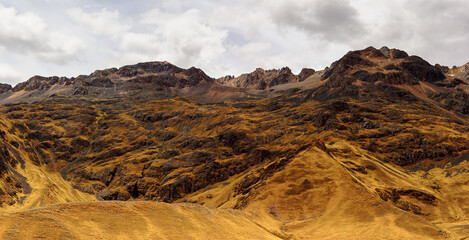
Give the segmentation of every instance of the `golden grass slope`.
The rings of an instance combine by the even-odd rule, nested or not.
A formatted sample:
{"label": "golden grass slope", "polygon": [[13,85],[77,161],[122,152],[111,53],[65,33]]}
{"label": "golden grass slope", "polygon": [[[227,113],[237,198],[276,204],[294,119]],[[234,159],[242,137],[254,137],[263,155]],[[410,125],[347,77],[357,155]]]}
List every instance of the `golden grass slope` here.
{"label": "golden grass slope", "polygon": [[98,203],[78,203],[53,205],[33,210],[6,215],[0,217],[0,235],[4,239],[130,239],[166,239],[170,240],[183,239],[280,239],[286,237],[279,232],[269,232],[268,229],[257,223],[258,219],[253,219],[243,212],[232,210],[220,210],[193,204],[172,204],[149,202],[102,202]]}
{"label": "golden grass slope", "polygon": [[[334,144],[328,153],[316,147],[311,148],[303,152],[286,166],[284,170],[277,172],[269,179],[250,191],[246,198],[247,205],[242,209],[258,216],[273,217],[282,223],[281,231],[293,239],[439,239],[443,239],[453,236],[451,232],[429,220],[434,213],[427,216],[421,215],[415,215],[395,207],[392,203],[384,202],[377,196],[373,185],[381,185],[375,177],[386,178],[403,187],[419,188],[411,184],[400,174],[406,174],[398,168],[390,169],[380,164],[377,159],[364,159],[362,155],[353,157],[354,154],[347,154],[347,158],[340,157],[339,151],[350,151],[353,147],[342,142]],[[239,198],[214,198],[207,199],[207,195],[212,196],[231,196],[214,187],[196,193],[187,199],[191,201],[203,202],[207,205],[215,206],[219,205],[230,208],[238,202]],[[358,174],[350,170],[345,166],[347,161],[353,161],[368,167],[370,174]],[[412,180],[417,176],[408,176]],[[228,192],[232,192],[231,188],[226,190]],[[443,218],[437,217],[438,221]],[[230,179],[227,183],[234,180]]]}
{"label": "golden grass slope", "polygon": [[[400,167],[384,164],[374,157],[368,158],[366,152],[336,138],[337,142],[324,148],[313,146],[303,151],[282,169],[244,196],[233,197],[233,187],[237,184],[224,184],[240,181],[242,174],[234,176],[224,182],[190,194],[184,201],[197,201],[208,206],[187,203],[125,202],[90,202],[86,194],[81,197],[65,181],[57,179],[51,174],[50,181],[57,181],[52,188],[45,187],[40,180],[44,181],[35,170],[30,176],[33,189],[29,202],[44,198],[50,201],[45,203],[69,201],[83,201],[79,203],[64,203],[44,206],[30,210],[13,209],[0,215],[0,236],[5,239],[200,239],[407,239],[460,239],[468,236],[467,182],[466,161],[454,167],[449,165],[445,168],[435,168],[430,171],[407,172]],[[406,199],[422,206],[424,215],[416,215],[397,208],[390,202],[385,202],[376,195],[375,188],[394,187],[419,189],[437,195],[438,206],[421,204],[414,199]],[[245,197],[246,204],[242,210],[232,210],[241,197]],[[349,162],[365,167],[367,174],[353,170]],[[437,191],[431,187],[435,183],[441,188]],[[453,177],[448,179],[447,172]],[[224,195],[228,198],[216,198]]]}
{"label": "golden grass slope", "polygon": [[90,202],[97,201],[96,197],[93,195],[79,191],[71,186],[69,182],[65,181],[59,173],[48,170],[45,166],[37,166],[26,161],[24,169],[18,168],[18,172],[28,179],[28,183],[32,190],[30,193],[22,193],[19,197],[24,200],[20,203],[9,206],[7,205],[0,209],[0,213],[18,212],[17,211],[33,209],[41,206],[60,203],[77,202]]}

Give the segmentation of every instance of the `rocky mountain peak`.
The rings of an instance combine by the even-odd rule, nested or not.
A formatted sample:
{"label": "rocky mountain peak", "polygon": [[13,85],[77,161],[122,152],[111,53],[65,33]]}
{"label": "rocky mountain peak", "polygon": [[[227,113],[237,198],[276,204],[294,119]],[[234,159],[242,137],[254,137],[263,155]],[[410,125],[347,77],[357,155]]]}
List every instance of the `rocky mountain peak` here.
{"label": "rocky mountain peak", "polygon": [[7,92],[11,90],[12,90],[12,86],[10,84],[6,84],[0,83],[0,94]]}
{"label": "rocky mountain peak", "polygon": [[98,70],[97,70],[91,74],[90,73],[90,77],[108,77],[112,75],[117,73],[120,70],[116,68],[108,68],[110,69]]}
{"label": "rocky mountain peak", "polygon": [[32,77],[25,82],[17,84],[12,90],[15,91],[19,91],[23,90],[27,91],[40,90],[44,90],[48,89],[54,85],[57,84],[69,85],[70,83],[70,79],[63,77],[51,76],[53,77],[45,77],[36,75]]}
{"label": "rocky mountain peak", "polygon": [[393,59],[400,59],[405,58],[409,56],[406,52],[398,49],[392,48],[394,49],[389,49],[388,47],[384,46],[379,50],[388,58]]}
{"label": "rocky mountain peak", "polygon": [[299,82],[301,82],[305,80],[316,72],[314,69],[310,68],[303,68],[299,74],[298,76],[299,78]]}
{"label": "rocky mountain peak", "polygon": [[117,74],[121,77],[134,77],[140,75],[152,73],[178,73],[184,71],[183,69],[176,66],[165,61],[163,62],[154,61],[156,62],[148,62],[140,63],[133,65],[127,65],[122,67],[118,69]]}
{"label": "rocky mountain peak", "polygon": [[[252,72],[243,74],[239,76],[228,76],[217,79],[213,79],[202,70],[195,67],[184,69],[165,61],[145,62],[121,67],[98,70],[90,74],[71,78],[34,76],[27,81],[12,88],[8,85],[3,85],[0,90],[0,94],[12,91],[37,91],[33,94],[24,94],[14,95],[26,100],[33,96],[33,101],[58,94],[67,96],[76,95],[103,97],[122,96],[130,94],[141,97],[145,94],[160,94],[175,93],[183,91],[186,96],[195,96],[204,98],[208,101],[219,101],[227,99],[236,99],[243,96],[246,89],[257,90],[270,90],[266,92],[249,92],[267,95],[280,89],[294,86],[298,88],[314,88],[317,99],[325,99],[341,97],[356,97],[362,94],[367,95],[387,89],[396,90],[391,86],[416,86],[422,82],[454,90],[459,86],[466,84],[469,77],[468,69],[469,65],[451,69],[438,65],[434,66],[418,56],[410,56],[405,52],[399,49],[384,47],[379,48],[369,47],[364,49],[349,52],[323,71],[316,73],[315,69],[305,68],[297,75],[293,74],[290,68],[286,67],[268,70],[257,68]],[[16,101],[20,99],[6,97],[7,93],[1,97],[6,102]],[[288,83],[296,83],[277,88],[273,87]],[[308,83],[301,83],[309,78]]]}
{"label": "rocky mountain peak", "polygon": [[[115,86],[117,82],[122,86],[118,91],[124,92],[137,89],[145,89],[141,85],[147,85],[147,88],[158,90],[172,88],[176,89],[195,86],[205,82],[209,83],[213,83],[214,79],[205,74],[202,70],[194,67],[187,69],[180,68],[168,62],[147,62],[124,66],[119,68],[112,68],[101,70],[97,70],[89,75],[82,75],[72,78],[52,76],[53,77],[33,76],[25,82],[17,84],[14,88],[7,84],[0,85],[0,94],[8,92],[29,91],[36,91],[40,92],[34,95],[38,97],[43,96],[45,97],[54,94],[58,91],[62,94],[81,95],[86,95],[90,93],[89,88],[110,88]],[[100,95],[103,91],[97,90],[96,94]],[[59,87],[53,90],[55,85]]]}
{"label": "rocky mountain peak", "polygon": [[256,68],[253,72],[249,73],[243,74],[237,77],[227,76],[216,80],[218,84],[223,85],[241,88],[252,88],[260,90],[265,90],[277,85],[282,84],[293,82],[298,82],[298,76],[294,75],[289,67],[284,67],[280,69],[265,70],[261,68]]}
{"label": "rocky mountain peak", "polygon": [[323,80],[328,79],[333,82],[333,85],[340,85],[345,82],[351,83],[359,80],[365,82],[383,82],[391,84],[415,84],[419,81],[428,82],[437,82],[445,79],[445,76],[439,68],[430,64],[418,56],[409,56],[403,51],[396,49],[390,49],[384,46],[379,50],[373,47],[369,47],[363,50],[353,51],[350,52],[327,68],[322,78]]}
{"label": "rocky mountain peak", "polygon": [[454,67],[450,69],[447,66],[446,69],[446,73],[452,74],[453,75],[458,78],[463,79],[467,81],[469,81],[469,62],[459,67],[455,66]]}

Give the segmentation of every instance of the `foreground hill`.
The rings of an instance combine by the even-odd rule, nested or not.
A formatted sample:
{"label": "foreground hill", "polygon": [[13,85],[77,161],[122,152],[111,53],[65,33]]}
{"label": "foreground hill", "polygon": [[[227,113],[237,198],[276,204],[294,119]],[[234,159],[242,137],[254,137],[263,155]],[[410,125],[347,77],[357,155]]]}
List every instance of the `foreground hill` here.
{"label": "foreground hill", "polygon": [[[181,236],[198,239],[217,238],[258,239],[274,238],[289,239],[374,239],[379,238],[396,239],[463,238],[469,236],[469,189],[467,185],[469,153],[469,90],[464,67],[450,69],[432,65],[420,58],[396,49],[371,48],[350,52],[323,71],[304,69],[297,77],[287,68],[266,71],[261,69],[237,77],[211,78],[198,68],[182,69],[165,62],[145,63],[100,71],[74,78],[35,77],[14,87],[2,86],[0,126],[0,213],[0,233],[9,238],[53,237],[43,226],[47,221],[57,229],[55,238],[126,238],[137,235],[146,238],[176,239]],[[126,227],[117,227],[126,218]],[[18,223],[33,227],[24,230]],[[110,226],[123,231],[106,230]]]}

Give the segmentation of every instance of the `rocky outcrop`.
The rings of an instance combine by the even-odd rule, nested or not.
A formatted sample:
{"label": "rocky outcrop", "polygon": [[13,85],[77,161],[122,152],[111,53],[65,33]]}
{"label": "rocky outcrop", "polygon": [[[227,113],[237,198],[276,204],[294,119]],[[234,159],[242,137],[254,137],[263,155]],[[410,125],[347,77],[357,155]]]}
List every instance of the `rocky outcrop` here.
{"label": "rocky outcrop", "polygon": [[[382,81],[391,84],[416,84],[420,81],[433,83],[444,80],[445,76],[439,68],[431,65],[420,57],[414,56],[409,56],[403,51],[395,49],[391,49],[384,47],[379,50],[370,47],[363,50],[350,52],[336,62],[333,63],[330,68],[327,68],[322,78],[323,80],[328,79],[335,85],[342,85],[347,76],[351,75],[356,79],[367,82],[373,82]],[[389,59],[384,66],[376,63],[373,59],[380,60]],[[395,61],[395,59],[403,59],[402,62]]]}
{"label": "rocky outcrop", "polygon": [[114,84],[109,78],[103,77],[95,77],[97,78],[93,78],[90,80],[83,82],[83,85],[88,86],[96,87],[109,88],[114,86]]}
{"label": "rocky outcrop", "polygon": [[465,82],[455,79],[447,79],[439,66],[433,66],[421,58],[416,56],[409,56],[406,52],[396,49],[390,49],[383,46],[379,51],[372,46],[363,50],[355,51],[350,52],[327,68],[321,78],[326,83],[319,87],[314,96],[318,100],[326,100],[334,98],[347,97],[352,97],[356,98],[363,97],[367,98],[381,96],[394,99],[407,99],[412,101],[416,100],[415,96],[406,90],[400,89],[396,89],[394,85],[408,85],[415,86],[423,82],[445,87],[455,91],[457,87]]}
{"label": "rocky outcrop", "polygon": [[388,47],[384,46],[379,50],[388,58],[393,59],[400,59],[407,58],[409,55],[404,51],[398,49],[392,48],[394,49],[389,49]]}
{"label": "rocky outcrop", "polygon": [[119,70],[116,68],[110,68],[108,69],[101,70],[97,70],[88,76],[91,76],[89,77],[103,78],[112,76],[116,74]]}
{"label": "rocky outcrop", "polygon": [[298,77],[299,78],[299,82],[301,82],[305,80],[315,73],[315,70],[310,68],[303,68],[299,74]]}
{"label": "rocky outcrop", "polygon": [[241,76],[237,77],[228,76],[223,78],[217,79],[217,83],[221,85],[236,87],[241,88],[252,88],[261,90],[265,90],[277,85],[282,84],[293,82],[298,82],[298,76],[294,75],[288,67],[285,67],[279,70],[265,70],[258,67],[254,72],[246,74],[242,74]]}
{"label": "rocky outcrop", "polygon": [[[117,85],[121,86],[125,85],[125,87],[120,87],[121,91],[134,90],[142,90],[142,89],[159,91],[171,88],[181,89],[187,87],[193,87],[203,83],[213,83],[215,80],[208,76],[200,69],[193,67],[186,69],[179,68],[167,62],[146,62],[133,65],[124,66],[118,69],[113,68],[102,70],[98,70],[89,75],[82,75],[70,78],[64,77],[50,77],[34,76],[27,81],[19,84],[12,88],[8,84],[0,85],[0,94],[11,90],[15,92],[20,91],[38,91],[39,93],[47,91],[55,85],[69,88],[67,92],[60,94],[79,95],[88,95],[90,91],[89,87],[98,88],[111,88]],[[98,95],[101,92],[97,91]],[[146,85],[145,87],[140,85]]]}
{"label": "rocky outcrop", "polygon": [[417,56],[411,56],[406,58],[400,65],[404,71],[408,72],[418,80],[420,81],[433,83],[445,79],[444,75],[440,69],[436,67],[431,65],[427,62],[421,58]]}
{"label": "rocky outcrop", "polygon": [[346,74],[350,73],[350,70],[360,67],[371,67],[376,65],[365,57],[381,58],[383,59],[387,57],[380,51],[372,47],[370,47],[363,50],[357,51],[353,51],[349,52],[344,56],[336,62],[332,63],[330,67],[326,69],[321,79],[324,80],[329,78],[331,82],[336,82],[340,81]]}
{"label": "rocky outcrop", "polygon": [[13,89],[11,85],[7,84],[0,83],[0,94],[10,91]]}
{"label": "rocky outcrop", "polygon": [[128,78],[146,74],[151,73],[179,73],[184,71],[183,69],[176,66],[167,62],[146,62],[144,63],[140,63],[133,65],[129,65],[121,67],[118,69],[117,74],[121,77],[128,77]]}
{"label": "rocky outcrop", "polygon": [[447,73],[455,77],[468,81],[469,84],[469,63],[467,63],[459,67],[454,66],[454,67],[450,69],[449,68]]}
{"label": "rocky outcrop", "polygon": [[55,76],[52,77],[34,76],[25,82],[20,83],[18,84],[12,89],[14,92],[23,90],[26,91],[35,91],[33,90],[42,91],[47,90],[51,88],[52,86],[56,85],[67,86],[71,85],[75,85],[86,79],[86,76],[82,75],[76,78],[59,77]]}
{"label": "rocky outcrop", "polygon": [[[410,189],[392,189],[375,189],[381,199],[385,201],[391,202],[393,204],[397,207],[405,211],[420,215],[428,214],[423,212],[422,213],[422,209],[418,204],[423,204],[435,206],[438,204],[437,198],[434,195],[416,190]],[[402,199],[403,196],[409,197],[413,200],[412,202],[403,200]]]}
{"label": "rocky outcrop", "polygon": [[186,69],[179,68],[167,62],[149,62],[143,63],[121,67],[116,74],[122,78],[128,78],[128,81],[133,83],[148,84],[164,87],[173,87],[177,88],[192,87],[204,82],[209,83],[215,82],[212,78],[207,75],[200,69],[193,67]]}
{"label": "rocky outcrop", "polygon": [[465,92],[460,91],[458,92],[451,92],[433,93],[429,95],[429,97],[442,103],[442,105],[445,109],[457,112],[464,115],[469,115],[469,94]]}
{"label": "rocky outcrop", "polygon": [[50,77],[34,76],[25,82],[17,84],[13,89],[13,91],[19,91],[23,90],[27,91],[38,90],[44,90],[48,89],[59,81],[59,77]]}
{"label": "rocky outcrop", "polygon": [[[395,49],[391,49],[384,47],[379,50],[370,47],[363,50],[350,52],[348,53],[338,61],[334,63],[326,71],[321,79],[328,79],[333,82],[343,82],[347,75],[351,75],[356,79],[367,82],[374,82],[381,81],[392,84],[415,84],[419,81],[433,83],[445,79],[444,75],[438,67],[431,65],[420,57],[414,56],[409,56],[403,51]],[[380,60],[389,59],[384,66],[376,64],[372,59]],[[395,61],[395,59],[404,59],[400,63]],[[341,85],[336,83],[333,85]],[[365,70],[369,68],[371,70]]]}

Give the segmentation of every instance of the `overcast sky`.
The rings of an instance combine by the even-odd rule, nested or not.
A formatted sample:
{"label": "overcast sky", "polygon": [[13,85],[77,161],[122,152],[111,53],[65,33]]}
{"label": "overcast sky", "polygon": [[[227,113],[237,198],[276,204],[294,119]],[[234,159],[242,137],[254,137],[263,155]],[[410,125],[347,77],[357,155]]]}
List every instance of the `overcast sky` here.
{"label": "overcast sky", "polygon": [[0,0],[0,82],[15,84],[35,75],[52,76],[74,76],[91,73],[95,70],[147,61],[167,61],[184,68],[195,66],[201,68],[213,78],[253,71],[257,67],[268,69],[288,66],[297,74],[304,66],[321,70],[351,50],[361,49],[369,46],[398,48],[422,57],[433,64],[438,63],[449,66],[466,64],[469,60],[469,1],[465,0],[349,0],[246,0],[242,1],[228,0],[147,0],[133,1],[111,0]]}

